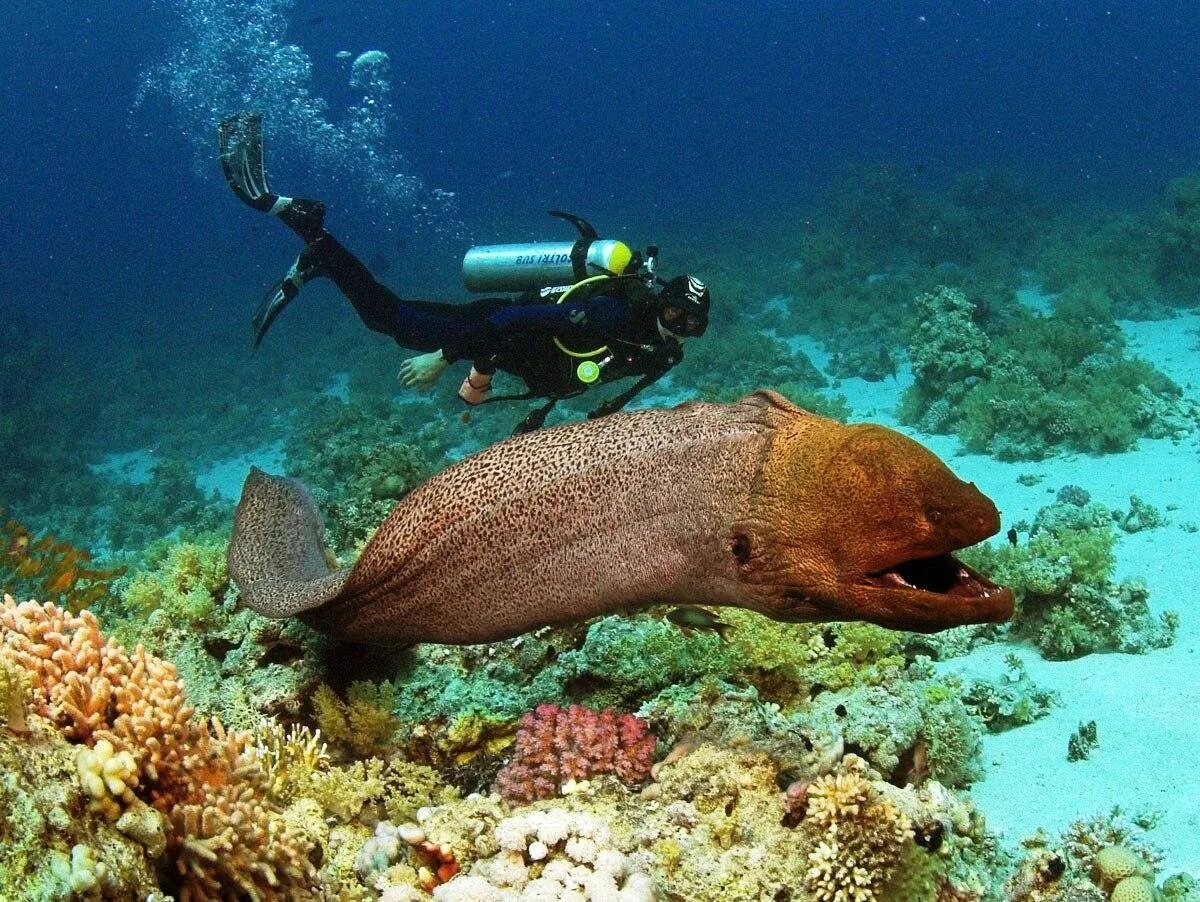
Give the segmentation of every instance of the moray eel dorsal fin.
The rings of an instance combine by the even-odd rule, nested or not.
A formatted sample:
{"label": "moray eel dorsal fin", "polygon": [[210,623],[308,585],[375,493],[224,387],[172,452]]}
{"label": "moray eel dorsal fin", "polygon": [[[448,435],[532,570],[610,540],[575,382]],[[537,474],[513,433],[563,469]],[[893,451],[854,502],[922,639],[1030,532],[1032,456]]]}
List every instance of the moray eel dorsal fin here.
{"label": "moray eel dorsal fin", "polygon": [[229,551],[228,565],[231,577],[240,590],[243,602],[252,609],[268,616],[280,618],[291,616],[320,607],[340,594],[350,569],[330,570],[324,543],[324,526],[314,500],[305,486],[296,479],[271,476],[254,466],[245,482],[235,516]]}

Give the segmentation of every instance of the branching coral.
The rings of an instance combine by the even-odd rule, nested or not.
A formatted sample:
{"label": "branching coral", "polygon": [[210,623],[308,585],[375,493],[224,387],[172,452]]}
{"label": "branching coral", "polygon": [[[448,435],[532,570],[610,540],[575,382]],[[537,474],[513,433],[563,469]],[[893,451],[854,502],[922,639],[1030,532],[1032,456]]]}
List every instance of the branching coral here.
{"label": "branching coral", "polygon": [[156,807],[165,808],[172,827],[168,848],[174,860],[182,899],[214,899],[238,892],[253,898],[287,895],[303,898],[311,887],[314,871],[307,857],[308,845],[282,817],[280,811],[267,800],[262,771],[253,761],[248,749],[249,736],[226,734],[215,721],[211,735],[205,730],[185,760],[186,770],[177,784],[156,800]]}
{"label": "branching coral", "polygon": [[804,877],[809,895],[818,902],[875,902],[883,897],[884,890],[895,875],[905,849],[913,836],[911,823],[890,801],[881,797],[870,781],[850,766],[840,773],[819,778],[808,789],[808,810],[803,829],[813,837],[814,847],[809,854],[810,867]]}
{"label": "branching coral", "polygon": [[52,604],[21,603],[6,598],[0,610],[1,655],[30,673],[33,708],[73,741],[91,748],[91,754],[82,753],[78,765],[85,786],[107,798],[128,800],[131,789],[165,815],[170,825],[166,848],[175,865],[182,899],[210,899],[233,891],[266,898],[286,892],[301,898],[308,890],[313,874],[307,843],[292,832],[266,795],[264,774],[249,752],[249,734],[227,734],[216,720],[210,725],[194,721],[173,666],[137,648],[132,656],[101,633],[95,617],[86,610],[76,617]]}
{"label": "branching coral", "polygon": [[496,785],[502,796],[511,801],[530,801],[557,795],[568,782],[581,781],[600,774],[614,774],[626,784],[637,784],[648,777],[654,756],[655,741],[640,718],[627,714],[618,716],[608,709],[598,712],[575,704],[565,709],[544,703],[522,717],[516,739],[516,750],[512,760],[497,774]]}

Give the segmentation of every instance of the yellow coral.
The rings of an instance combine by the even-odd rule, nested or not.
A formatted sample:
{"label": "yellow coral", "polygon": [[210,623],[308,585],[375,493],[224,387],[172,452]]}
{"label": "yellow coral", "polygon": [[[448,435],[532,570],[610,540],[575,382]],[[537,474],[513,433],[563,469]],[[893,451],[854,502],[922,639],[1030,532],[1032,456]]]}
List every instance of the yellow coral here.
{"label": "yellow coral", "polygon": [[326,744],[321,741],[320,730],[314,731],[304,725],[294,724],[286,731],[281,724],[271,723],[260,728],[251,753],[264,771],[268,793],[277,801],[285,803],[303,794],[314,773],[329,768],[329,759]]}
{"label": "yellow coral", "polygon": [[905,849],[913,835],[910,822],[890,801],[881,796],[870,781],[860,772],[853,758],[848,758],[849,767],[839,773],[819,777],[808,790],[808,811],[804,825],[814,842],[805,879],[810,896],[819,902],[875,902],[883,897],[883,890],[895,875]]}
{"label": "yellow coral", "polygon": [[118,752],[107,739],[102,739],[92,747],[80,747],[76,757],[76,765],[81,784],[85,792],[93,801],[93,805],[114,821],[120,816],[122,809],[117,800],[129,804],[134,801],[132,787],[136,786],[139,778],[138,767],[133,755],[126,751]]}
{"label": "yellow coral", "polygon": [[367,802],[381,798],[386,791],[382,776],[384,763],[378,759],[370,759],[366,761],[358,761],[343,767],[333,767],[313,774],[305,794],[317,802],[327,813],[345,821],[351,821],[357,818]]}
{"label": "yellow coral", "polygon": [[1136,875],[1143,875],[1147,872],[1148,866],[1144,859],[1126,845],[1110,845],[1100,850],[1096,855],[1094,863],[1095,876],[1099,884],[1107,890],[1127,878]]}
{"label": "yellow coral", "polygon": [[449,765],[464,766],[480,757],[491,758],[499,755],[514,744],[518,724],[510,718],[494,718],[471,711],[448,723],[440,720],[415,725],[408,734],[405,741],[406,754],[414,760],[440,767]]}
{"label": "yellow coral", "polygon": [[388,751],[400,722],[393,712],[394,691],[388,683],[377,686],[367,682],[354,682],[350,686],[344,703],[328,685],[320,685],[313,696],[315,718],[321,731],[330,743],[349,752],[352,757],[368,757]]}
{"label": "yellow coral", "polygon": [[1128,876],[1117,883],[1110,898],[1110,902],[1153,902],[1155,895],[1155,891],[1153,883],[1145,877],[1139,876]]}

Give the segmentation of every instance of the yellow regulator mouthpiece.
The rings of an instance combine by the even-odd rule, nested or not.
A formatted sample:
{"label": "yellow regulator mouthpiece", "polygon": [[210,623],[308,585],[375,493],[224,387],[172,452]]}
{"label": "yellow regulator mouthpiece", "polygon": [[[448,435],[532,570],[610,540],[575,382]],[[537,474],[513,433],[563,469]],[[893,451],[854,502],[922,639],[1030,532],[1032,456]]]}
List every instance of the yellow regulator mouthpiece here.
{"label": "yellow regulator mouthpiece", "polygon": [[577,378],[582,382],[586,384],[590,384],[596,381],[600,375],[600,366],[594,361],[590,360],[586,360],[579,363],[576,369]]}

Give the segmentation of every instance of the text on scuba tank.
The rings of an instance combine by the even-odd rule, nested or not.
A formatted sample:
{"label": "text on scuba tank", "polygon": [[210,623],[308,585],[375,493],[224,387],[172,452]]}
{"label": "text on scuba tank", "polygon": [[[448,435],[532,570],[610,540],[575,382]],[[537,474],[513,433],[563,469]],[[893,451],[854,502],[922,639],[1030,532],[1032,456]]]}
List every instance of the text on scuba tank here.
{"label": "text on scuba tank", "polygon": [[544,253],[540,254],[517,255],[513,260],[514,265],[550,265],[569,264],[571,259],[569,254],[555,253]]}

